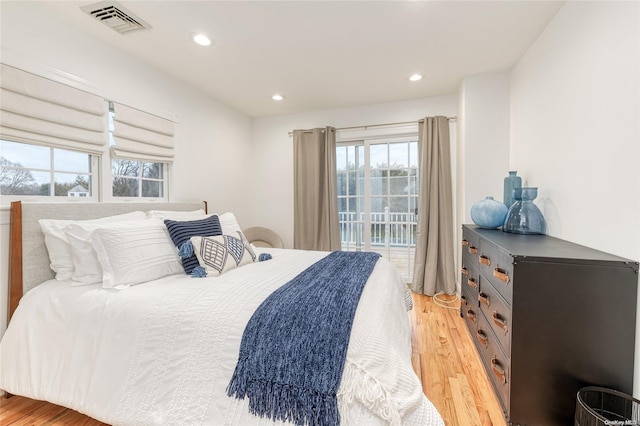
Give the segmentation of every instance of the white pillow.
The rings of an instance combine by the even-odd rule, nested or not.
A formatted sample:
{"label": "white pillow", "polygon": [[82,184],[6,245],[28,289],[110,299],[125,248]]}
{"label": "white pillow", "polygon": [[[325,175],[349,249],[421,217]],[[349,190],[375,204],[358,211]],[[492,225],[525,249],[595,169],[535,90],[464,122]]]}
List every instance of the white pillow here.
{"label": "white pillow", "polygon": [[74,270],[74,266],[71,251],[71,247],[64,231],[64,228],[73,223],[105,223],[146,219],[144,212],[138,211],[129,213],[91,220],[80,221],[68,220],[42,219],[38,221],[45,238],[45,242],[49,255],[51,269],[56,273],[56,279],[61,280],[71,279]]}
{"label": "white pillow", "polygon": [[93,233],[92,245],[95,250],[102,269],[102,287],[107,288],[122,288],[176,274],[184,274],[184,270],[176,249],[161,219],[151,219],[144,222],[139,222],[118,227],[108,227],[96,229]]}
{"label": "white pillow", "polygon": [[[239,234],[246,240],[241,228],[234,214],[230,212],[228,212],[218,216],[221,227],[223,234],[231,235],[235,236]],[[257,247],[253,244],[250,244],[252,249],[255,251]]]}
{"label": "white pillow", "polygon": [[137,224],[142,224],[150,221],[145,218],[142,220],[117,222],[109,222],[99,223],[86,221],[71,223],[64,228],[66,238],[70,245],[71,249],[71,255],[73,262],[73,271],[71,279],[74,281],[74,285],[93,284],[102,282],[103,276],[103,272],[95,250],[92,245],[92,241],[93,233],[98,229],[106,227],[113,228],[124,227]]}
{"label": "white pillow", "polygon": [[237,232],[243,232],[239,225],[234,214],[230,212],[228,212],[221,215],[218,215],[221,227],[223,234],[235,236],[237,235]]}
{"label": "white pillow", "polygon": [[218,276],[227,271],[256,261],[256,254],[241,233],[235,236],[229,235],[225,235],[206,237],[191,237],[190,241],[193,245],[195,254],[201,267],[205,269],[208,276]]}
{"label": "white pillow", "polygon": [[167,219],[174,220],[187,220],[199,218],[207,216],[203,209],[199,209],[192,211],[173,211],[153,210],[146,212],[147,218]]}

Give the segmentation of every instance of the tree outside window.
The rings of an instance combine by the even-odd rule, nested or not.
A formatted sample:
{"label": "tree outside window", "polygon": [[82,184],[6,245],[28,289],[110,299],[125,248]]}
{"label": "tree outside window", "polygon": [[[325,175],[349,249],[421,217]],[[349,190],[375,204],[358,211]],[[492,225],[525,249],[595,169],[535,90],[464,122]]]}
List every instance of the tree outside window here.
{"label": "tree outside window", "polygon": [[113,183],[112,188],[114,197],[145,197],[160,198],[164,196],[164,163],[145,162],[133,160],[117,159],[112,159],[112,169]]}
{"label": "tree outside window", "polygon": [[89,154],[54,148],[2,140],[0,144],[2,151],[0,158],[0,194],[6,195],[67,197],[90,197],[92,193],[92,156]]}

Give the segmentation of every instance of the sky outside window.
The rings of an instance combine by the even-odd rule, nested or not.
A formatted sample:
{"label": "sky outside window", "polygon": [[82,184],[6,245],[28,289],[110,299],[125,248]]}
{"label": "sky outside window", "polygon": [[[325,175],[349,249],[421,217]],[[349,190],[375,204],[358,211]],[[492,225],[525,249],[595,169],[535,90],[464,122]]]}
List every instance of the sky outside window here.
{"label": "sky outside window", "polygon": [[[1,148],[0,155],[9,161],[24,168],[33,170],[32,174],[37,184],[49,183],[51,175],[47,172],[41,172],[36,170],[46,171],[51,169],[51,148],[47,147],[2,140],[0,146]],[[90,174],[90,156],[85,153],[81,153],[59,149],[54,149],[54,169],[58,172],[69,172],[67,173],[56,173],[56,182],[73,182],[78,174]]]}

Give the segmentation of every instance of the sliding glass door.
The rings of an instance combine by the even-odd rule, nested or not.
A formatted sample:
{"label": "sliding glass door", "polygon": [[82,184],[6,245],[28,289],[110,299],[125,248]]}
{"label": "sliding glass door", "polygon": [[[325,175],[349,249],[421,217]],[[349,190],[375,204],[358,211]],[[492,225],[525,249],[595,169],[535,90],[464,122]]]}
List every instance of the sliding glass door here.
{"label": "sliding glass door", "polygon": [[371,140],[342,142],[337,145],[337,165],[338,199],[342,246],[343,251],[372,251],[380,253],[396,265],[407,282],[412,278],[415,252],[416,232],[418,169],[417,138],[396,138]]}

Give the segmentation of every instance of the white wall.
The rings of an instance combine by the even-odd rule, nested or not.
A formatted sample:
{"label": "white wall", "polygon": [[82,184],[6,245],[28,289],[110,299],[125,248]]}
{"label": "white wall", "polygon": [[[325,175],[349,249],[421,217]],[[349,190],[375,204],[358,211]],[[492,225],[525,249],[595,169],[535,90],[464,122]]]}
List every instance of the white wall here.
{"label": "white wall", "polygon": [[[93,87],[97,94],[153,113],[178,116],[179,122],[175,127],[175,165],[172,170],[170,194],[171,201],[194,201],[207,200],[212,211],[234,211],[241,222],[252,201],[244,196],[251,181],[247,166],[250,155],[251,122],[250,118],[199,92],[159,73],[144,63],[81,32],[50,15],[45,15],[44,9],[35,2],[3,2],[0,31],[2,60],[36,70],[68,73],[79,78],[82,83]],[[0,336],[4,331],[6,312],[7,274],[8,215],[4,210],[0,227],[0,268]]]}
{"label": "white wall", "polygon": [[[457,165],[456,176],[456,191],[454,195],[456,200],[455,221],[456,225],[454,241],[462,241],[461,224],[471,223],[470,210],[474,203],[490,196],[499,201],[503,201],[503,180],[509,170],[509,109],[510,103],[509,74],[504,72],[482,74],[465,77],[458,92],[458,105],[457,144],[455,156]],[[461,259],[463,247],[459,244],[455,244],[456,260]],[[460,274],[456,273],[458,291],[460,288]]]}
{"label": "white wall", "polygon": [[257,177],[253,183],[252,210],[248,215],[248,221],[241,226],[261,225],[272,228],[282,236],[286,247],[293,247],[293,142],[288,133],[293,130],[328,126],[339,127],[346,127],[386,123],[413,121],[417,122],[421,117],[438,115],[455,116],[457,112],[455,95],[444,96],[350,108],[329,110],[307,113],[254,119],[252,136],[253,168]]}
{"label": "white wall", "polygon": [[472,204],[490,195],[499,201],[503,201],[503,179],[509,172],[509,73],[490,73],[465,77],[461,87],[459,133],[463,134],[459,139],[459,145],[463,160],[464,172],[462,187],[463,196],[459,211],[465,223],[471,223],[470,211]]}
{"label": "white wall", "polygon": [[[521,174],[528,185],[539,187],[539,203],[546,218],[550,235],[635,260],[640,260],[640,69],[640,2],[567,2],[511,72],[511,143],[510,166]],[[636,397],[640,396],[640,314],[637,325],[634,391]]]}
{"label": "white wall", "polygon": [[[178,117],[179,123],[176,127],[175,144],[175,167],[173,171],[173,183],[170,196],[173,200],[188,201],[205,198],[218,208],[225,209],[237,209],[246,205],[237,188],[244,188],[248,181],[246,174],[236,173],[237,165],[243,163],[250,149],[250,118],[213,99],[162,74],[135,58],[79,31],[62,20],[58,21],[36,2],[7,2],[2,5],[2,21],[1,44],[3,52],[12,52],[29,60],[81,78],[94,85],[101,95],[150,112],[168,112]],[[232,175],[236,188],[232,188],[228,177]],[[196,177],[200,182],[194,184]]]}

